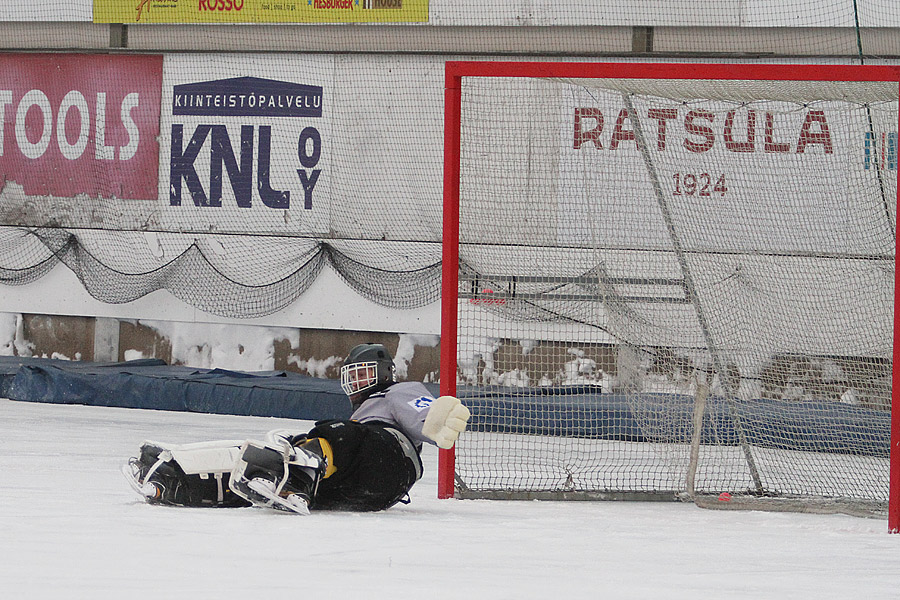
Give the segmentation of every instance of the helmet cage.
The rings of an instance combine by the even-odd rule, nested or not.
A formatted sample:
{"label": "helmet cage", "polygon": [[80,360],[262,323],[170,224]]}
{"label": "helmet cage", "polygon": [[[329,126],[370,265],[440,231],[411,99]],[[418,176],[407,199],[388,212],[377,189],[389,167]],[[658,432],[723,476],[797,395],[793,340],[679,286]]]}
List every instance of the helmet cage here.
{"label": "helmet cage", "polygon": [[369,390],[375,387],[379,384],[378,375],[378,364],[375,360],[344,365],[341,369],[340,375],[341,387],[346,395],[353,396]]}
{"label": "helmet cage", "polygon": [[371,394],[385,389],[396,381],[395,366],[389,352],[382,344],[366,343],[355,346],[348,355],[340,371],[340,378],[342,390],[346,393],[354,407],[361,405]]}

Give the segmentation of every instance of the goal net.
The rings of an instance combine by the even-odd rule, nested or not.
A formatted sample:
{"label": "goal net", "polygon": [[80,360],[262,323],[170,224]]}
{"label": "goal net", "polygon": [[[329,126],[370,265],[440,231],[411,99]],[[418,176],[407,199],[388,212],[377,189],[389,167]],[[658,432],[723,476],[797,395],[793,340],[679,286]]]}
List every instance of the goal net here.
{"label": "goal net", "polygon": [[441,461],[440,495],[487,498],[689,499],[707,506],[887,513],[889,502],[898,138],[898,68],[852,67],[535,63],[447,63],[442,392],[460,395],[473,412],[471,428]]}

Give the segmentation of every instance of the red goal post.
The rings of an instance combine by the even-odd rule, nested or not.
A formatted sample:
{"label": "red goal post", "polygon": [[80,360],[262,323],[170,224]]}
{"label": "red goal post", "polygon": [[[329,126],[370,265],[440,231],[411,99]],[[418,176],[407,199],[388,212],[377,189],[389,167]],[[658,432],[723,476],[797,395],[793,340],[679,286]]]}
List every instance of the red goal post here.
{"label": "red goal post", "polygon": [[[488,287],[476,289],[479,275],[474,275],[476,284],[461,281],[460,244],[460,217],[462,137],[462,123],[466,113],[463,106],[463,82],[466,78],[499,79],[513,80],[522,78],[572,81],[576,84],[590,80],[643,82],[648,81],[679,82],[689,83],[693,80],[717,82],[848,82],[860,84],[886,82],[893,85],[893,93],[897,95],[897,84],[900,80],[900,67],[892,66],[713,64],[682,63],[676,64],[644,63],[536,62],[451,62],[446,63],[445,84],[443,263],[440,392],[445,395],[458,395],[457,382],[462,380],[458,352],[460,292],[461,284],[472,285],[473,293],[494,294],[494,290]],[[729,390],[736,393],[741,383],[735,383],[733,388],[728,387],[725,372],[732,365],[717,359],[716,339],[708,332],[717,328],[709,323],[697,303],[698,336],[708,344],[703,351],[710,359],[704,375],[706,382],[701,384],[692,383],[695,417],[704,418],[704,407],[697,413],[700,395],[705,401],[711,388],[710,402],[718,389],[721,395],[729,396]],[[890,372],[890,437],[888,522],[891,531],[900,530],[900,409],[900,403],[897,399],[898,379],[897,370]],[[887,145],[878,146],[881,133],[866,130],[865,139],[865,159],[869,160],[870,145],[875,162],[881,160],[884,171],[879,171],[878,177],[893,177],[888,188],[896,189],[896,167],[897,145],[896,131],[889,132]],[[771,494],[760,483],[753,457],[753,440],[748,442],[741,430],[738,414],[733,401],[729,400],[723,406],[724,420],[732,419],[738,424],[736,438],[731,445],[745,448],[744,454],[749,461],[750,492],[753,496],[755,480],[759,497]],[[454,450],[441,450],[439,457],[438,494],[440,498],[459,496],[460,477],[456,472],[456,455]],[[510,303],[525,302],[522,298],[532,298],[539,302],[544,291],[538,289],[530,296],[520,291],[534,279],[513,275],[492,280],[491,285],[496,286],[498,281],[509,285],[509,289],[489,299],[491,303],[503,305],[509,299]],[[620,112],[616,127],[621,139],[630,144],[636,155],[641,149],[642,132],[638,126],[628,127],[624,119],[637,112],[629,103],[629,93],[621,92],[626,107]],[[680,306],[689,305],[704,294],[693,287],[704,285],[696,281],[698,273],[686,268],[678,278],[676,288],[686,290],[683,296],[670,301]],[[620,276],[597,275],[595,271],[591,276],[611,286],[615,295],[622,286],[633,285],[639,287],[670,285],[671,280],[658,278],[633,280]],[[685,440],[684,446],[692,446],[690,482],[692,487],[695,477],[702,477],[697,471],[697,446],[704,444],[696,431],[692,440]],[[704,180],[700,171],[695,172],[676,172],[673,185],[689,180],[692,191]],[[679,258],[684,253],[691,253],[690,249],[682,248],[679,240],[672,235],[670,253],[686,267],[688,262]],[[652,348],[656,354],[654,360],[660,361],[659,345],[655,340],[647,342],[628,340],[636,348]],[[812,131],[810,140],[817,144],[822,141],[823,130],[819,123],[812,123],[807,132]],[[702,143],[704,134],[713,128],[704,128],[702,122],[695,129],[687,128],[696,136],[695,141]],[[563,278],[553,282],[556,286],[579,285],[585,283],[577,278]],[[565,493],[545,496],[539,494],[547,489],[539,484],[531,494],[522,497],[567,497]],[[601,498],[620,497],[601,486],[594,497]],[[666,202],[659,205],[671,233],[671,219]],[[624,302],[645,303],[646,297],[626,294]],[[473,430],[480,430],[479,420],[482,416],[477,407],[473,411]],[[650,179],[658,195],[662,186],[657,173],[653,173]],[[898,326],[893,315],[893,348],[897,348]],[[748,122],[745,129],[749,134],[752,128],[762,129],[762,123]],[[895,216],[900,197],[895,192],[891,199]],[[719,182],[720,189],[716,190],[723,198],[729,183]],[[681,446],[680,440],[664,440],[666,447]],[[887,159],[895,161],[889,166],[884,165],[886,151],[892,153]],[[707,177],[714,185],[717,173],[710,173]],[[891,363],[897,352],[893,349],[886,362]],[[659,144],[665,144],[663,134],[657,133]],[[894,297],[897,298],[897,279],[894,275]],[[615,390],[615,386],[604,388],[597,382],[597,389]],[[504,337],[487,332],[491,339]],[[611,114],[606,130],[613,127]],[[469,302],[484,303],[483,299],[479,301],[470,297]],[[610,310],[606,310],[603,319],[609,319]],[[508,455],[514,454],[516,449],[506,449]],[[702,395],[698,392],[699,386],[706,390]],[[684,193],[680,189],[665,193]],[[817,361],[826,353],[819,351]],[[827,362],[837,360],[830,354]],[[811,118],[807,112],[806,128]],[[507,98],[508,102],[515,103],[515,98]],[[759,376],[754,377],[758,389]],[[604,301],[608,301],[610,296],[603,295]],[[796,352],[787,352],[791,356],[797,356]],[[861,99],[860,104],[866,104],[866,99]],[[519,282],[519,291],[513,287]],[[461,442],[470,434],[465,433]],[[499,486],[506,489],[507,483]],[[890,252],[893,259],[894,248]]]}

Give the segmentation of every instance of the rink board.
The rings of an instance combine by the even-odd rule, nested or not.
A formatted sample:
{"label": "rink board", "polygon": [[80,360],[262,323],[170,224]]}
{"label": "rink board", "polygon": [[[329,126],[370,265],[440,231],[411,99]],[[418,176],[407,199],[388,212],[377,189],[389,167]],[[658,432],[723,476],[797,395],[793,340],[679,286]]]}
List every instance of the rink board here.
{"label": "rink board", "polygon": [[21,401],[149,409],[254,416],[264,416],[313,420],[350,417],[352,407],[337,381],[311,377],[284,371],[256,372],[251,373],[167,365],[161,360],[147,359],[117,363],[95,363],[12,357],[0,357],[0,396]]}
{"label": "rink board", "polygon": [[[337,381],[306,376],[287,371],[243,372],[168,365],[159,359],[146,359],[117,363],[95,363],[0,356],[0,396],[21,401],[135,408],[314,420],[349,417],[353,410]],[[692,437],[693,396],[678,394],[648,393],[637,395],[602,393],[584,387],[568,386],[526,394],[518,388],[494,388],[489,395],[475,387],[461,387],[457,392],[473,413],[470,431],[663,443],[685,443]],[[701,431],[701,444],[738,445],[731,409],[737,410],[748,442],[753,446],[791,450],[885,456],[889,451],[890,413],[833,402],[756,399],[732,404],[715,395],[708,400]],[[426,383],[436,395],[437,386]]]}
{"label": "rink board", "polygon": [[[468,430],[476,432],[671,444],[690,443],[693,431],[694,396],[671,393],[601,393],[590,386],[561,386],[544,388],[491,388],[489,392],[475,388],[462,387],[456,392],[473,413]],[[699,436],[701,445],[737,446],[741,442],[735,425],[738,421],[748,444],[762,448],[868,456],[888,456],[890,443],[890,412],[824,400],[791,400],[759,398],[731,402],[720,396],[712,396],[707,400]]]}

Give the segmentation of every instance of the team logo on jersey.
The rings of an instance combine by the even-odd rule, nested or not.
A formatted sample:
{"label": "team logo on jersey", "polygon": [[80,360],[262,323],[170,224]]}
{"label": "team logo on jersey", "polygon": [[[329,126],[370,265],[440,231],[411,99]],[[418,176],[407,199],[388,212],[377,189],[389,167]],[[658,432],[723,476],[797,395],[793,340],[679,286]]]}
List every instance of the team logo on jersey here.
{"label": "team logo on jersey", "polygon": [[418,411],[424,410],[430,407],[431,403],[433,402],[433,398],[423,396],[410,401],[408,404]]}

